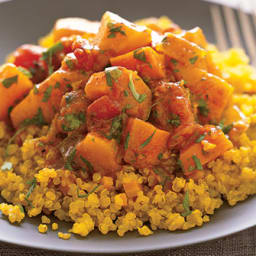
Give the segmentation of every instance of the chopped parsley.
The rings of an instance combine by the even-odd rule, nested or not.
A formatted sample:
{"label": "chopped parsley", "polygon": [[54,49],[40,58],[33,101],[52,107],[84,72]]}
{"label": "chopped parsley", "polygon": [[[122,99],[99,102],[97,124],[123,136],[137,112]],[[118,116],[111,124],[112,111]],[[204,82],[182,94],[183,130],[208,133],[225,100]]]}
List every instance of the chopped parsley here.
{"label": "chopped parsley", "polygon": [[158,160],[161,160],[163,156],[163,153],[159,153],[158,156]]}
{"label": "chopped parsley", "polygon": [[30,79],[31,77],[32,79],[32,75],[30,71],[20,66],[18,68],[19,72],[20,71],[26,76]]}
{"label": "chopped parsley", "polygon": [[118,116],[117,116],[114,118],[113,118],[110,130],[108,135],[105,135],[106,138],[110,140],[112,139],[116,139],[118,143],[120,143],[123,127],[123,116],[122,114]]}
{"label": "chopped parsley", "polygon": [[133,57],[136,59],[148,64],[150,67],[151,69],[152,67],[152,66],[147,60],[146,55],[144,51],[140,49],[136,49],[138,50],[133,51]]}
{"label": "chopped parsley", "polygon": [[119,68],[115,67],[109,67],[111,68],[107,68],[105,69],[106,81],[108,86],[111,87],[113,86],[113,82],[117,82],[118,78],[122,75],[122,71]]}
{"label": "chopped parsley", "polygon": [[179,158],[177,162],[183,172],[185,172],[185,170],[182,162]]}
{"label": "chopped parsley", "polygon": [[167,120],[169,121],[167,122],[173,126],[177,127],[180,126],[181,123],[179,115],[175,114],[171,114],[171,119]]}
{"label": "chopped parsley", "polygon": [[13,167],[12,163],[10,162],[4,162],[0,169],[3,171],[8,171],[12,169]]}
{"label": "chopped parsley", "polygon": [[191,58],[190,57],[189,61],[192,65],[195,64],[198,59],[198,56],[195,56]]}
{"label": "chopped parsley", "polygon": [[168,37],[166,36],[162,39],[162,43],[167,43],[168,41]]}
{"label": "chopped parsley", "polygon": [[177,72],[181,71],[178,69],[174,69],[173,72],[177,73]]}
{"label": "chopped parsley", "polygon": [[154,131],[140,146],[140,148],[143,148],[149,144],[156,132],[156,130],[154,130]]}
{"label": "chopped parsley", "polygon": [[18,206],[21,212],[24,213],[25,213],[23,206],[20,204],[18,204]]}
{"label": "chopped parsley", "polygon": [[129,149],[128,148],[130,136],[130,134],[128,131],[127,137],[126,135],[124,146],[125,150]]}
{"label": "chopped parsley", "polygon": [[131,73],[129,77],[129,83],[128,85],[131,91],[133,96],[136,100],[137,101],[140,103],[141,103],[146,99],[147,95],[145,94],[139,94],[136,90],[135,86],[133,82],[132,73]]}
{"label": "chopped parsley", "polygon": [[175,59],[171,58],[170,61],[176,66],[178,63],[179,62]]}
{"label": "chopped parsley", "polygon": [[189,193],[190,192],[186,191],[183,201],[183,206],[184,210],[181,215],[184,217],[186,217],[191,214],[190,206],[189,197]]}
{"label": "chopped parsley", "polygon": [[102,184],[99,184],[95,186],[91,191],[86,194],[79,194],[79,189],[77,189],[77,196],[80,198],[86,198],[91,194],[95,192],[101,185]]}
{"label": "chopped parsley", "polygon": [[63,131],[68,132],[75,130],[81,127],[81,125],[85,123],[86,119],[85,114],[83,112],[79,112],[79,113],[66,114],[64,117],[65,122],[62,126]]}
{"label": "chopped parsley", "polygon": [[200,114],[203,116],[207,117],[209,113],[209,108],[207,102],[203,99],[199,99],[198,102],[198,107],[197,107]]}
{"label": "chopped parsley", "polygon": [[53,87],[56,89],[60,88],[61,85],[60,82],[56,82],[55,86]]}
{"label": "chopped parsley", "polygon": [[232,129],[233,127],[233,123],[222,127],[222,130],[224,134],[228,134]]}
{"label": "chopped parsley", "polygon": [[204,141],[204,139],[206,135],[204,134],[201,135],[197,138],[195,142],[198,143],[200,143],[203,139]]}
{"label": "chopped parsley", "polygon": [[192,158],[195,164],[196,171],[197,170],[203,170],[203,169],[200,159],[195,155],[193,155]]}
{"label": "chopped parsley", "polygon": [[160,175],[161,180],[160,185],[161,183],[162,187],[164,187],[166,183],[166,182],[169,177],[165,175],[162,171],[160,171],[157,169],[153,169],[154,173],[158,175],[159,177]]}
{"label": "chopped parsley", "polygon": [[88,170],[88,171],[92,173],[94,169],[91,163],[86,159],[82,156],[80,156],[80,158],[86,166]]}
{"label": "chopped parsley", "polygon": [[48,102],[48,101],[51,96],[52,90],[54,88],[50,85],[45,91],[42,99],[42,102]]}
{"label": "chopped parsley", "polygon": [[129,94],[127,90],[124,90],[124,96],[127,97],[129,96]]}
{"label": "chopped parsley", "polygon": [[107,25],[108,29],[109,29],[109,33],[108,38],[115,38],[117,33],[121,33],[120,34],[125,36],[126,35],[125,31],[122,30],[122,26],[118,26],[111,22],[110,21]]}
{"label": "chopped parsley", "polygon": [[73,171],[73,167],[72,165],[76,154],[76,150],[74,147],[69,153],[67,157],[67,160],[64,167],[69,170],[72,171]]}
{"label": "chopped parsley", "polygon": [[73,70],[74,66],[74,64],[72,60],[70,59],[66,59],[65,62],[69,69],[72,70]]}
{"label": "chopped parsley", "polygon": [[31,204],[31,200],[30,202],[29,198],[31,194],[34,190],[37,184],[37,182],[36,178],[33,178],[32,180],[27,183],[30,184],[30,187],[25,197],[25,200],[30,204]]}
{"label": "chopped parsley", "polygon": [[17,83],[18,79],[18,75],[17,75],[10,77],[3,80],[2,83],[5,88],[10,88],[13,84]]}
{"label": "chopped parsley", "polygon": [[42,60],[43,60],[47,63],[48,67],[48,75],[51,75],[53,72],[53,68],[52,61],[53,55],[54,55],[59,52],[63,50],[64,48],[63,44],[61,42],[57,42],[57,43],[53,45],[53,46],[49,48],[44,52],[43,52],[42,56]]}

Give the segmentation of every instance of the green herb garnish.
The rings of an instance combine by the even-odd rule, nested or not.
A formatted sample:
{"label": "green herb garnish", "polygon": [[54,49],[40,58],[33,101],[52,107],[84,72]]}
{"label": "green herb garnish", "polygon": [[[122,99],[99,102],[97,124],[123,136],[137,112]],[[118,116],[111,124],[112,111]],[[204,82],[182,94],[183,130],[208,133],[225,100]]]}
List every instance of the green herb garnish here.
{"label": "green herb garnish", "polygon": [[144,51],[140,49],[136,49],[138,50],[133,51],[133,57],[136,59],[148,64],[150,67],[151,69],[152,67],[152,66],[147,60],[146,55]]}
{"label": "green herb garnish", "polygon": [[115,117],[112,121],[111,127],[108,135],[105,135],[106,138],[110,140],[112,139],[116,139],[118,143],[120,143],[121,135],[122,135],[123,125],[123,116],[122,114],[120,115]]}
{"label": "green herb garnish", "polygon": [[143,148],[149,144],[156,132],[156,130],[140,145],[140,148]]}
{"label": "green herb garnish", "polygon": [[206,117],[208,116],[209,112],[209,108],[207,102],[203,99],[199,99],[198,102],[198,109],[200,114]]}
{"label": "green herb garnish", "polygon": [[195,164],[196,169],[199,170],[203,170],[203,168],[199,158],[195,155],[193,155],[192,158]]}
{"label": "green herb garnish", "polygon": [[54,87],[56,89],[60,88],[61,84],[58,82],[57,81]]}
{"label": "green herb garnish", "polygon": [[122,26],[117,26],[114,24],[110,22],[107,24],[108,30],[109,28],[109,33],[108,38],[114,38],[116,37],[116,33],[120,33],[120,34],[125,36],[126,35],[125,31],[122,30]]}
{"label": "green herb garnish", "polygon": [[17,83],[18,79],[18,75],[17,75],[10,77],[3,80],[2,83],[5,88],[9,88],[15,83]]}
{"label": "green herb garnish", "polygon": [[124,90],[124,96],[127,97],[129,96],[129,94],[127,90]]}
{"label": "green herb garnish", "polygon": [[158,160],[161,160],[163,156],[163,153],[159,153],[158,156]]}
{"label": "green herb garnish", "polygon": [[198,60],[198,56],[195,56],[191,58],[190,57],[189,61],[192,65],[196,63],[195,62]]}
{"label": "green herb garnish", "polygon": [[228,134],[232,129],[233,128],[233,124],[231,124],[224,126],[222,129],[222,130],[224,134]]}
{"label": "green herb garnish", "polygon": [[181,123],[179,115],[173,114],[171,114],[171,120],[170,118],[167,122],[172,125],[176,127],[180,126]]}
{"label": "green herb garnish", "polygon": [[107,68],[105,69],[106,81],[108,86],[111,87],[113,86],[113,82],[117,82],[118,78],[122,75],[122,71],[119,68],[115,67],[109,67],[111,68]]}
{"label": "green herb garnish", "polygon": [[125,139],[125,142],[124,147],[126,151],[128,148],[130,136],[130,135],[129,131]]}
{"label": "green herb garnish", "polygon": [[82,156],[80,156],[80,158],[83,162],[84,164],[85,162],[86,168],[87,166],[88,171],[92,173],[94,169],[91,163],[86,159]]}
{"label": "green herb garnish", "polygon": [[197,138],[195,142],[198,143],[200,143],[203,139],[204,141],[204,139],[206,135],[204,134],[201,135]]}
{"label": "green herb garnish", "polygon": [[175,59],[171,58],[170,61],[176,66],[178,63],[179,62]]}
{"label": "green herb garnish", "polygon": [[83,112],[79,112],[79,113],[66,114],[64,117],[65,121],[65,125],[64,123],[62,126],[63,131],[68,132],[75,130],[81,127],[81,125],[85,123],[86,119],[85,114]]}
{"label": "green herb garnish", "polygon": [[31,77],[32,79],[32,75],[30,71],[20,66],[18,68],[19,72],[20,71],[26,76],[30,79]]}
{"label": "green herb garnish", "polygon": [[76,153],[76,149],[74,148],[69,152],[66,163],[65,164],[65,168],[71,171],[73,171],[73,166],[72,166]]}
{"label": "green herb garnish", "polygon": [[31,194],[35,188],[37,184],[37,182],[36,178],[33,178],[30,182],[29,180],[30,187],[25,197],[25,200],[28,202],[30,202],[29,198]]}
{"label": "green herb garnish", "polygon": [[102,184],[99,184],[95,186],[91,191],[86,194],[82,194],[84,195],[79,194],[79,190],[77,187],[77,196],[80,198],[86,198],[91,194],[95,192],[101,185]]}
{"label": "green herb garnish", "polygon": [[74,66],[74,64],[72,60],[70,59],[66,59],[65,62],[69,69],[72,70],[73,70]]}
{"label": "green herb garnish", "polygon": [[139,94],[136,90],[135,86],[133,82],[132,74],[130,74],[129,79],[129,83],[128,85],[131,91],[133,96],[136,100],[137,101],[140,103],[141,103],[146,99],[147,95],[145,94]]}
{"label": "green herb garnish", "polygon": [[48,101],[51,96],[52,90],[54,88],[50,85],[45,91],[42,99],[42,102],[48,102]]}
{"label": "green herb garnish", "polygon": [[48,51],[43,52],[42,56],[42,60],[43,60],[47,63],[48,67],[48,75],[51,75],[53,72],[53,68],[52,61],[53,55],[54,55],[59,52],[63,50],[64,48],[63,44],[60,42],[58,42],[51,47],[46,50]]}
{"label": "green herb garnish", "polygon": [[183,201],[183,206],[184,210],[182,214],[180,214],[184,217],[186,217],[191,214],[190,206],[189,197],[189,192],[187,191],[186,190],[185,195]]}

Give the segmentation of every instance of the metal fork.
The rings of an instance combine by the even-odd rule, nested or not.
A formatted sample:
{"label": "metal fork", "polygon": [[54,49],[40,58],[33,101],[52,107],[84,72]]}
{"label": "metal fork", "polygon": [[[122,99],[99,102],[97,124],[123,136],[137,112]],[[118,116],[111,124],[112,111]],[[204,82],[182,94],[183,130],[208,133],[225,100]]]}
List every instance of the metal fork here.
{"label": "metal fork", "polygon": [[[214,4],[210,4],[210,10],[214,27],[214,30],[217,41],[217,45],[219,50],[223,51],[229,48],[228,38],[231,44],[231,47],[238,48],[243,48],[243,41],[246,47],[247,51],[246,51],[250,58],[252,65],[256,67],[256,36],[254,30],[256,27],[256,11],[252,14],[246,13],[240,8],[237,10],[238,14],[238,20],[235,15],[235,10],[227,6],[222,6]],[[242,32],[240,34],[239,26]],[[250,16],[252,16],[252,20],[250,20]],[[221,15],[223,11],[223,16]],[[224,28],[226,24],[226,29]]]}

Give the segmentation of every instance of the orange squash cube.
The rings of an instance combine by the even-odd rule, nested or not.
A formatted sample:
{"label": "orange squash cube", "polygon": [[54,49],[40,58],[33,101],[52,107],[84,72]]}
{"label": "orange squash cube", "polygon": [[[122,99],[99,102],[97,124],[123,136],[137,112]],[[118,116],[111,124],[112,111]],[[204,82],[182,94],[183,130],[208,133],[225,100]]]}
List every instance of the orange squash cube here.
{"label": "orange squash cube", "polygon": [[8,116],[9,109],[17,104],[17,101],[21,100],[30,90],[33,86],[33,85],[29,78],[25,75],[13,64],[4,64],[0,69],[0,120],[5,120],[9,117]]}
{"label": "orange squash cube", "polygon": [[111,12],[106,12],[103,16],[101,21],[101,25],[98,33],[95,38],[95,42],[101,50],[111,50],[114,56],[120,55],[144,46],[150,45],[151,41],[151,30],[146,27],[137,25],[130,22]]}
{"label": "orange squash cube", "polygon": [[110,61],[112,66],[120,66],[125,67],[132,70],[137,71],[140,76],[144,78],[151,79],[161,79],[165,77],[165,61],[164,56],[158,53],[150,47],[143,47],[141,48],[133,51],[116,57],[111,58]]}

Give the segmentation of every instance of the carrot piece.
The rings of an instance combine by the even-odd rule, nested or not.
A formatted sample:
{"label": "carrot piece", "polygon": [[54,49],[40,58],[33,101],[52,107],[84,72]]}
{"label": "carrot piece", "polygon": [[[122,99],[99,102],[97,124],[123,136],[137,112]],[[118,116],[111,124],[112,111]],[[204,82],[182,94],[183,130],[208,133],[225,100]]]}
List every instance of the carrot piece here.
{"label": "carrot piece", "polygon": [[113,187],[113,178],[108,176],[103,176],[101,180],[101,185],[102,183],[103,187],[107,189],[107,190],[111,190]]}
{"label": "carrot piece", "polygon": [[111,12],[106,12],[103,16],[101,21],[101,25],[98,33],[95,38],[95,41],[101,50],[111,50],[114,56],[120,55],[144,46],[150,45],[151,41],[151,30],[143,26],[139,26],[132,23]]}
{"label": "carrot piece", "polygon": [[125,192],[128,198],[135,198],[137,196],[138,192],[140,192],[142,190],[141,185],[137,182],[139,181],[133,180],[132,180],[128,182],[124,182],[123,185]]}
{"label": "carrot piece", "polygon": [[39,108],[41,108],[44,119],[49,124],[58,110],[62,97],[71,87],[71,83],[79,81],[80,82],[87,81],[88,77],[84,75],[77,71],[65,71],[60,69],[55,72],[49,77],[41,83],[34,88],[34,90],[31,90],[27,97],[16,106],[11,113],[11,119],[14,126],[16,128],[26,119],[30,119],[34,117],[37,113]]}
{"label": "carrot piece", "polygon": [[9,112],[10,108],[16,105],[18,101],[22,99],[22,97],[26,95],[33,86],[33,85],[29,78],[25,75],[13,64],[4,64],[0,69],[0,120],[6,120],[8,117]]}
{"label": "carrot piece", "polygon": [[176,67],[179,71],[175,73],[176,78],[180,80],[182,79],[186,81],[186,86],[190,89],[191,93],[195,95],[195,99],[200,107],[200,105],[204,105],[204,109],[199,108],[199,112],[201,121],[206,122],[210,120],[217,122],[219,122],[221,118],[222,114],[224,110],[231,98],[233,91],[233,87],[228,83],[219,77],[212,74],[210,74],[206,71],[198,68],[187,67],[177,64]]}
{"label": "carrot piece", "polygon": [[158,164],[160,160],[158,159],[159,154],[164,153],[167,149],[167,145],[169,134],[167,131],[161,130],[155,127],[149,123],[136,118],[129,118],[124,136],[124,145],[125,151],[124,160],[128,163],[132,164],[134,166],[139,168],[143,168],[151,166]]}
{"label": "carrot piece", "polygon": [[[181,150],[179,159],[182,165],[183,170],[187,176],[201,169],[200,166],[202,167],[209,162],[214,160],[218,157],[224,154],[225,152],[233,147],[232,143],[225,135],[221,130],[213,126],[208,125],[204,126],[203,133],[200,135],[203,136],[200,140],[194,141],[196,142],[187,148]],[[204,146],[203,140],[210,144],[215,145],[212,149],[205,151],[203,149],[203,144]]]}
{"label": "carrot piece", "polygon": [[120,167],[120,162],[117,142],[113,139],[111,140],[101,137],[95,133],[88,133],[86,136],[76,147],[77,154],[80,165],[88,169],[86,170],[99,172],[103,175],[114,175],[116,171],[120,170],[121,166]]}
{"label": "carrot piece", "polygon": [[156,43],[156,47],[155,45],[156,50],[160,52],[165,54],[171,58],[171,60],[175,61],[190,67],[191,66],[198,67],[204,69],[206,69],[206,64],[205,57],[207,52],[194,43],[191,42],[183,38],[182,36],[173,34],[174,33],[166,33],[161,42]]}
{"label": "carrot piece", "polygon": [[114,101],[119,102],[121,109],[125,110],[128,115],[142,119],[147,120],[149,116],[151,108],[152,100],[152,94],[149,88],[137,74],[136,72],[127,69],[122,67],[112,67],[108,68],[103,72],[94,73],[90,78],[85,87],[85,93],[87,98],[93,101],[105,95],[107,95],[110,99]]}
{"label": "carrot piece", "polygon": [[99,22],[90,21],[82,18],[61,18],[63,19],[58,19],[55,24],[53,31],[53,37],[55,42],[60,40],[60,39],[64,37],[68,37],[74,35],[80,35],[86,38],[94,37],[98,31],[100,24]]}
{"label": "carrot piece", "polygon": [[110,61],[112,66],[122,66],[135,71],[138,71],[138,74],[144,78],[157,79],[161,79],[165,77],[165,61],[164,56],[158,53],[150,47],[143,47],[141,48],[133,51],[116,57],[111,58]]}

